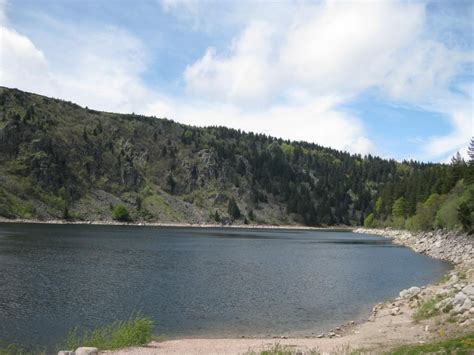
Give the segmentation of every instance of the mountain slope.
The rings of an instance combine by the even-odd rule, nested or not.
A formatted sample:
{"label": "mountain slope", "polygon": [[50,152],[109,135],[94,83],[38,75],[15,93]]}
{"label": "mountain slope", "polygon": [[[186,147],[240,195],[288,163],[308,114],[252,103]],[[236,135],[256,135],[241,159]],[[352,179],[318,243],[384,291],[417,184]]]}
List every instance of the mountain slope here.
{"label": "mountain slope", "polygon": [[158,118],[100,112],[81,107],[72,103],[7,88],[0,88],[0,216],[11,218],[64,218],[80,220],[111,220],[114,207],[124,205],[134,221],[210,223],[240,223],[325,225],[342,224],[352,225],[361,224],[366,216],[374,210],[375,201],[387,185],[391,186],[404,177],[431,171],[434,177],[411,203],[422,201],[431,193],[434,185],[444,194],[454,186],[452,182],[440,180],[449,172],[449,166],[406,162],[402,164],[372,156],[362,157],[304,142],[293,142],[222,127],[197,128]]}

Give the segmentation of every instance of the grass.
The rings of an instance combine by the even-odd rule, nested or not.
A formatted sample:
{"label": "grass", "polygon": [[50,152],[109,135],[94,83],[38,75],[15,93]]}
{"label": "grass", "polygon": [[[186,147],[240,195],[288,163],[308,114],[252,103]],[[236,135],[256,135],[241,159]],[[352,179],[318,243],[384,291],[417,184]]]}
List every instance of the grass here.
{"label": "grass", "polygon": [[421,304],[414,313],[412,317],[414,321],[419,321],[425,319],[427,319],[440,314],[439,310],[435,308],[436,304],[443,298],[441,297],[435,297],[422,303]]}
{"label": "grass", "polygon": [[11,344],[4,346],[0,343],[0,355],[46,355],[46,351],[37,349],[33,350],[27,350],[16,344]]}
{"label": "grass", "polygon": [[143,205],[147,210],[151,212],[155,215],[160,212],[165,214],[167,216],[173,218],[177,222],[183,220],[183,217],[158,193],[146,197],[143,201]]}
{"label": "grass", "polygon": [[277,343],[270,346],[266,349],[262,350],[259,352],[252,351],[248,351],[246,355],[294,355],[301,354],[316,355],[320,354],[320,352],[316,350],[311,350],[308,352],[303,352],[299,350],[295,349],[291,346],[286,345],[282,345],[278,343]]}
{"label": "grass", "polygon": [[472,354],[474,350],[474,333],[469,335],[461,337],[451,339],[428,344],[418,345],[407,345],[401,346],[395,349],[387,354],[394,355],[407,355],[428,354],[432,353],[441,354]]}
{"label": "grass", "polygon": [[71,350],[81,346],[86,346],[95,347],[101,350],[111,350],[133,346],[146,345],[151,341],[151,333],[153,326],[153,321],[139,313],[131,316],[128,320],[115,322],[110,325],[102,327],[98,327],[92,330],[87,330],[80,333],[77,328],[70,332],[65,343],[61,345],[61,349],[66,350]]}
{"label": "grass", "polygon": [[449,281],[450,277],[449,273],[447,273],[443,274],[440,278],[439,277],[438,284],[443,284]]}

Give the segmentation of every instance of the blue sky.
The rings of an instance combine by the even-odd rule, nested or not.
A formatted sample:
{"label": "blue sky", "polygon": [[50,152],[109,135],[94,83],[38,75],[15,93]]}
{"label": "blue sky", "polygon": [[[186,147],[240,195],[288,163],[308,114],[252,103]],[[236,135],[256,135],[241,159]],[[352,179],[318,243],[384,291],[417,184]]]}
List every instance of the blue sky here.
{"label": "blue sky", "polygon": [[357,153],[370,153],[397,159],[415,159],[427,161],[447,161],[458,149],[464,154],[473,131],[474,59],[474,1],[292,1],[270,1],[84,0],[0,0],[0,84],[76,102],[82,105],[109,111],[133,112],[170,118],[180,122],[199,125],[222,125],[298,140],[305,140]]}

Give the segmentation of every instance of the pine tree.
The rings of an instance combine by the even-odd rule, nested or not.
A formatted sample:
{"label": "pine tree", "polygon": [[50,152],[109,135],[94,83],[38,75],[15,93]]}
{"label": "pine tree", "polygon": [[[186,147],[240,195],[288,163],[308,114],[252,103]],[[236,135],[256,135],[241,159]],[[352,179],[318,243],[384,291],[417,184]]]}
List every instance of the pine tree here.
{"label": "pine tree", "polygon": [[241,215],[240,209],[239,208],[234,198],[229,199],[228,210],[229,216],[233,219],[238,219]]}
{"label": "pine tree", "polygon": [[467,168],[467,173],[466,182],[469,184],[474,184],[474,137],[472,138],[471,139],[470,144],[468,148],[469,162]]}
{"label": "pine tree", "polygon": [[472,137],[470,143],[469,147],[468,148],[468,153],[470,160],[469,159],[469,164],[472,165],[474,164],[474,137]]}

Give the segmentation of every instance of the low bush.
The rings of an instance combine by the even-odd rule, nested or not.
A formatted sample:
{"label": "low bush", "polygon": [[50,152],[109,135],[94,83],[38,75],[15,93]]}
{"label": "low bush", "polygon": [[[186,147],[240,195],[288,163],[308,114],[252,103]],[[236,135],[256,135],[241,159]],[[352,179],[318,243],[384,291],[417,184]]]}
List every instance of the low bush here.
{"label": "low bush", "polygon": [[120,204],[113,207],[112,212],[112,218],[115,220],[122,222],[127,222],[131,221],[130,215],[128,209],[123,205]]}
{"label": "low bush", "polygon": [[436,304],[442,299],[436,297],[422,303],[421,304],[414,313],[412,317],[416,321],[429,318],[437,315],[441,313],[435,308]]}
{"label": "low bush", "polygon": [[98,327],[92,330],[87,330],[80,333],[77,328],[69,332],[66,342],[60,347],[63,349],[75,349],[82,346],[96,347],[100,350],[111,350],[133,346],[146,345],[151,341],[151,332],[153,328],[153,321],[149,318],[145,317],[139,313],[131,316],[128,320],[122,321],[117,321],[108,326]]}
{"label": "low bush", "polygon": [[28,350],[19,345],[15,344],[4,345],[0,343],[0,355],[46,355],[46,351],[38,349],[32,349]]}

